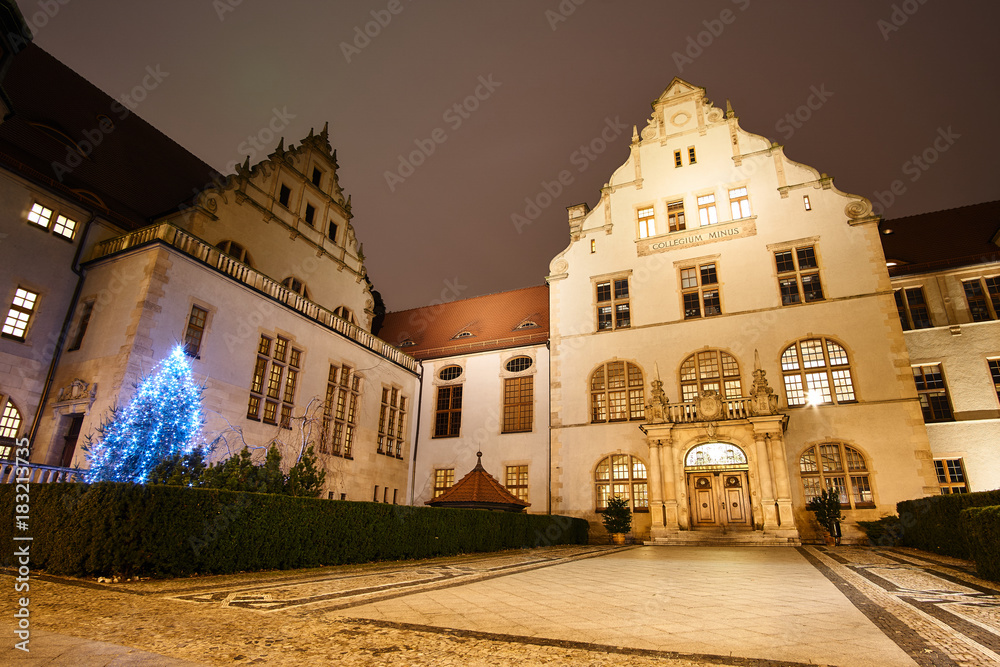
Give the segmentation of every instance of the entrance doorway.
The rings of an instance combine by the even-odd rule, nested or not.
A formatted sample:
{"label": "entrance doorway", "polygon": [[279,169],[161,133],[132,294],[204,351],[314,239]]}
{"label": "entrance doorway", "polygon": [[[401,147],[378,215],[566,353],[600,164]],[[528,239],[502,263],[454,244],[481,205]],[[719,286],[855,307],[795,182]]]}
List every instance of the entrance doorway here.
{"label": "entrance doorway", "polygon": [[689,451],[685,459],[686,479],[692,528],[719,529],[752,529],[752,522],[748,473],[748,463],[745,453],[737,446],[726,443],[707,443],[695,447]]}
{"label": "entrance doorway", "polygon": [[73,414],[68,416],[68,422],[66,434],[63,439],[64,443],[59,465],[61,467],[70,467],[71,465],[78,441],[84,416],[83,414]]}

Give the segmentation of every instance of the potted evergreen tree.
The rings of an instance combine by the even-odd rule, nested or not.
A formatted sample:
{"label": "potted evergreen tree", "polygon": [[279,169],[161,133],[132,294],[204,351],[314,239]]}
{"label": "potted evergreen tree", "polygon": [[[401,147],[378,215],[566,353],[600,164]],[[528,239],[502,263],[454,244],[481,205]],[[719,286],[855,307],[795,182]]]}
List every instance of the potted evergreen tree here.
{"label": "potted evergreen tree", "polygon": [[827,544],[834,545],[839,545],[841,533],[840,522],[843,518],[841,511],[840,495],[836,490],[828,489],[823,489],[820,496],[812,498],[807,505],[807,510],[814,512],[819,523],[828,533],[826,540]]}
{"label": "potted evergreen tree", "polygon": [[631,510],[627,499],[621,496],[614,496],[607,501],[607,505],[603,513],[603,524],[615,544],[624,544],[626,535],[631,530],[632,518]]}

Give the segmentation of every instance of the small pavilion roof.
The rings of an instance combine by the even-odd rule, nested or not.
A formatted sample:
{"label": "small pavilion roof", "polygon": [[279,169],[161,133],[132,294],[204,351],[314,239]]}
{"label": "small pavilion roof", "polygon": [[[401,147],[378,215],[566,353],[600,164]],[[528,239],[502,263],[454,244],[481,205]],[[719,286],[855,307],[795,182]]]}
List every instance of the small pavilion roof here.
{"label": "small pavilion roof", "polygon": [[439,496],[425,503],[430,506],[439,507],[485,509],[518,512],[524,511],[531,504],[517,498],[486,471],[481,462],[482,452],[477,452],[478,460],[476,466],[458,482]]}

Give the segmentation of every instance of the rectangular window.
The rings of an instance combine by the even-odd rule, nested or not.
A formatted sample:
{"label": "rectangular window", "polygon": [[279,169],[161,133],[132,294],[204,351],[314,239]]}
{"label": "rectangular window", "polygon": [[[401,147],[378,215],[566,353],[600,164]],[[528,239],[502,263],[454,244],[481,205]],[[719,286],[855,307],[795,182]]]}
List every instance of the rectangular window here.
{"label": "rectangular window", "polygon": [[954,420],[950,406],[945,382],[940,364],[912,366],[913,374],[924,419],[928,423]]}
{"label": "rectangular window", "polygon": [[377,449],[378,453],[402,458],[404,424],[406,412],[406,397],[402,396],[398,388],[394,387],[383,386],[378,430]]}
{"label": "rectangular window", "polygon": [[318,168],[314,168],[312,173],[312,177],[311,179],[313,184],[318,187],[321,185],[322,173]]}
{"label": "rectangular window", "polygon": [[95,299],[90,299],[82,303],[80,315],[75,334],[67,351],[72,351],[79,350],[81,346],[90,321],[95,303]]}
{"label": "rectangular window", "polygon": [[332,221],[330,221],[328,231],[328,238],[335,243],[336,243],[337,232],[338,228],[336,224]]}
{"label": "rectangular window", "polygon": [[289,204],[291,191],[288,187],[282,184],[279,190],[279,203],[287,208]]}
{"label": "rectangular window", "polygon": [[774,252],[782,305],[792,305],[804,302],[808,303],[823,300],[824,298],[814,246],[804,246],[795,249],[778,251]]}
{"label": "rectangular window", "polygon": [[27,217],[28,221],[47,230],[49,226],[53,212],[52,210],[38,203],[34,203]]}
{"label": "rectangular window", "polygon": [[696,164],[697,161],[695,147],[691,146],[693,147],[688,147],[688,158],[689,164]]}
{"label": "rectangular window", "polygon": [[685,217],[683,201],[670,202],[667,206],[668,228],[669,232],[682,231],[686,229]]}
{"label": "rectangular window", "polygon": [[196,305],[194,305],[189,316],[188,325],[185,334],[185,352],[188,356],[199,358],[200,350],[207,319],[208,311]]}
{"label": "rectangular window", "polygon": [[504,404],[503,433],[531,432],[532,428],[533,416],[533,375],[504,379]]}
{"label": "rectangular window", "polygon": [[963,281],[963,285],[973,322],[993,320],[997,319],[1000,312],[1000,275],[973,280]]}
{"label": "rectangular window", "polygon": [[731,207],[732,219],[735,220],[749,217],[751,214],[747,190],[746,186],[729,190],[729,196]]}
{"label": "rectangular window", "polygon": [[527,502],[528,494],[528,465],[517,465],[515,466],[506,466],[505,477],[505,486],[508,491],[520,500]]}
{"label": "rectangular window", "polygon": [[72,240],[74,236],[77,225],[75,221],[61,215],[58,215],[52,229],[53,233],[68,239]]}
{"label": "rectangular window", "polygon": [[617,278],[596,283],[597,315],[597,330],[610,330],[630,327],[631,322],[630,313],[628,278]]}
{"label": "rectangular window", "polygon": [[[361,378],[351,367],[346,365],[340,366],[331,364],[328,373],[328,380],[322,415],[320,443],[320,452],[352,458],[354,436],[357,425],[358,406],[360,402]],[[299,364],[299,358],[293,349],[293,362]]]}
{"label": "rectangular window", "polygon": [[721,314],[721,303],[719,294],[717,268],[715,263],[708,263],[695,267],[681,268],[681,278],[682,296],[685,319],[690,319],[715,316]]}
{"label": "rectangular window", "polygon": [[995,390],[997,394],[998,400],[1000,400],[1000,359],[989,359],[988,364]]}
{"label": "rectangular window", "polygon": [[701,226],[713,225],[718,223],[718,217],[714,194],[697,197],[700,222]]}
{"label": "rectangular window", "polygon": [[29,323],[35,309],[38,294],[18,286],[2,329],[2,335],[24,341]]}
{"label": "rectangular window", "polygon": [[373,502],[378,502],[379,500],[379,486],[375,484],[374,489]]}
{"label": "rectangular window", "polygon": [[438,387],[437,401],[435,417],[434,437],[459,437],[461,426],[462,392],[462,385]]}
{"label": "rectangular window", "polygon": [[674,150],[674,157],[675,167],[680,167],[683,165],[682,158],[682,152],[679,150]]}
{"label": "rectangular window", "polygon": [[[260,419],[266,423],[280,426],[285,429],[290,429],[294,400],[294,396],[302,351],[293,347],[288,355],[290,340],[278,336],[273,339],[265,335],[261,335],[251,381],[247,418],[256,420]],[[197,317],[196,309],[205,313],[204,309],[193,306],[191,318]],[[263,416],[259,413],[263,404]]]}
{"label": "rectangular window", "polygon": [[437,498],[450,488],[454,483],[454,469],[436,469],[434,476],[434,493],[433,497]]}
{"label": "rectangular window", "polygon": [[942,495],[960,493],[968,493],[969,490],[965,475],[963,461],[960,459],[943,459],[934,461],[937,478]]}
{"label": "rectangular window", "polygon": [[812,209],[810,200],[808,195],[804,195],[803,198],[804,209],[807,211],[811,211]]}
{"label": "rectangular window", "polygon": [[307,203],[304,218],[307,224],[311,226],[314,224],[315,214],[316,210],[315,207]]}
{"label": "rectangular window", "polygon": [[921,287],[895,290],[894,296],[903,331],[915,329],[929,328],[933,326],[931,322],[927,307]]}
{"label": "rectangular window", "polygon": [[640,209],[638,212],[639,238],[645,238],[656,235],[655,226],[654,207]]}

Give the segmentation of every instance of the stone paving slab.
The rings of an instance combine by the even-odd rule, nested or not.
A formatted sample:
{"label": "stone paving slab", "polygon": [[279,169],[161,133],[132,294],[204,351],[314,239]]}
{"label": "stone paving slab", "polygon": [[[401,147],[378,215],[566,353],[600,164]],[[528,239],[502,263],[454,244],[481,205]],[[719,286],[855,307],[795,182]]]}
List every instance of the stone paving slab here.
{"label": "stone paving slab", "polygon": [[[27,652],[15,648],[12,641],[0,647],[0,664],[22,667],[64,666],[69,665],[84,667],[196,667],[199,663],[169,657],[124,646],[99,641],[89,640],[42,630],[36,630],[32,632]],[[0,636],[9,637],[13,635],[14,625],[0,625]]]}

